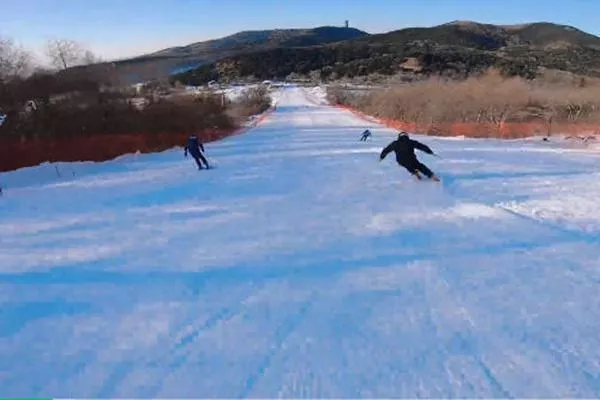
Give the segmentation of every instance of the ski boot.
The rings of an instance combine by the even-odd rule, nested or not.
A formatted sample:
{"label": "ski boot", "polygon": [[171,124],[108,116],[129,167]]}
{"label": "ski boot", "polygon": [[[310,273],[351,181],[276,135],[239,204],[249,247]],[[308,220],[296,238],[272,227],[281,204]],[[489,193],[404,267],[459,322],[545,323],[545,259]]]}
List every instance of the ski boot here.
{"label": "ski boot", "polygon": [[419,173],[419,172],[414,171],[416,172],[412,173],[412,175],[417,179],[415,180],[421,181],[423,179]]}

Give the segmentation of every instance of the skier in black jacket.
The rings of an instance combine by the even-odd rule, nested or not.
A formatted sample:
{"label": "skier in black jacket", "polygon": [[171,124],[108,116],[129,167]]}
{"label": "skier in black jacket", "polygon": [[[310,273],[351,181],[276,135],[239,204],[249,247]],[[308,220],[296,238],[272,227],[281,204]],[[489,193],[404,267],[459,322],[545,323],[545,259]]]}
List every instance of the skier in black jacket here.
{"label": "skier in black jacket", "polygon": [[187,159],[188,151],[192,156],[197,164],[199,169],[202,169],[202,162],[205,165],[206,169],[210,168],[206,159],[203,154],[204,150],[204,146],[199,142],[198,138],[194,135],[190,136],[186,145],[184,149],[184,154]]}
{"label": "skier in black jacket", "polygon": [[366,141],[371,135],[371,134],[370,130],[366,129],[362,134],[360,139],[358,140],[362,141]]}
{"label": "skier in black jacket", "polygon": [[394,151],[396,156],[396,162],[407,170],[418,179],[421,180],[422,178],[419,173],[420,172],[432,180],[439,182],[439,178],[426,166],[419,161],[415,155],[414,150],[417,149],[429,154],[434,155],[433,151],[427,146],[417,141],[410,139],[406,133],[402,132],[398,135],[398,138],[383,149],[380,155],[380,162],[391,152]]}

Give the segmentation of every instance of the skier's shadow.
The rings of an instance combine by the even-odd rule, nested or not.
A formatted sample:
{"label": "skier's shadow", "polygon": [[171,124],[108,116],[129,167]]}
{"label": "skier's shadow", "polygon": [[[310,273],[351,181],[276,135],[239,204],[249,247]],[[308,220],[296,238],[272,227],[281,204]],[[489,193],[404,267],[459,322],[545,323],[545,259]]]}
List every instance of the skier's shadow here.
{"label": "skier's shadow", "polygon": [[484,172],[449,174],[445,174],[446,179],[459,180],[457,179],[466,180],[483,180],[500,178],[509,179],[514,179],[534,177],[566,177],[587,174],[587,172],[582,170],[580,171],[575,170],[575,171],[545,172],[534,171],[530,172]]}

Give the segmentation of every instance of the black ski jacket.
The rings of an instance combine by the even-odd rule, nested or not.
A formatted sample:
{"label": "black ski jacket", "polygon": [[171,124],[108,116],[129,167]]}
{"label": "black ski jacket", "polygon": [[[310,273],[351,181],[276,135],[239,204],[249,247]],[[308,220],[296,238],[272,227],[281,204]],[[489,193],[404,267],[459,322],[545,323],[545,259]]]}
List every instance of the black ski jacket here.
{"label": "black ski jacket", "polygon": [[417,160],[414,150],[417,149],[429,154],[434,154],[432,150],[426,145],[411,139],[408,136],[402,135],[383,149],[380,155],[380,160],[383,160],[390,152],[394,151],[396,156],[397,163],[409,163],[418,161]]}

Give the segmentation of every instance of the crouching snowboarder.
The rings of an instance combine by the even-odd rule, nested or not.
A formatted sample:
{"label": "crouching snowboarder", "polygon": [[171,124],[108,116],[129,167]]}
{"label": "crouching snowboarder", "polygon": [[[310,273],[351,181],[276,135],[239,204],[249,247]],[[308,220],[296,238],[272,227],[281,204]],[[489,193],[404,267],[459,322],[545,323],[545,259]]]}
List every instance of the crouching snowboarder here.
{"label": "crouching snowboarder", "polygon": [[439,182],[439,178],[426,166],[419,161],[415,155],[414,150],[417,149],[429,154],[434,155],[433,151],[427,146],[417,141],[410,139],[406,133],[401,132],[396,140],[391,143],[382,150],[379,161],[382,161],[390,152],[394,151],[396,156],[397,163],[404,168],[418,179],[421,180],[422,178],[419,173],[420,172],[430,179]]}
{"label": "crouching snowboarder", "polygon": [[370,130],[366,129],[362,134],[360,141],[366,141],[371,135],[371,134]]}
{"label": "crouching snowboarder", "polygon": [[195,161],[198,166],[198,169],[202,169],[202,162],[208,170],[210,167],[206,159],[203,154],[204,150],[203,144],[199,142],[197,136],[194,135],[190,136],[186,145],[184,149],[184,154],[187,159],[188,151],[190,155],[191,154]]}

